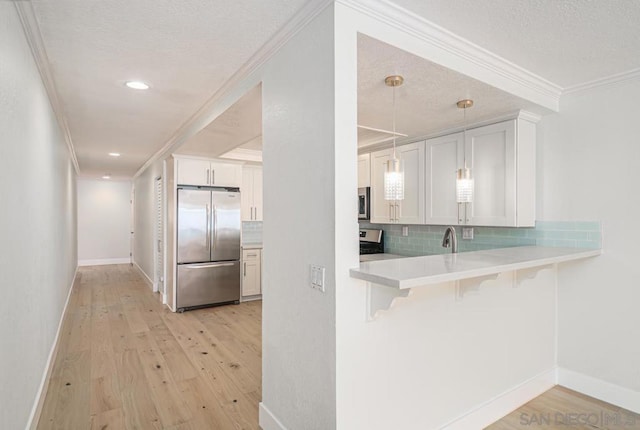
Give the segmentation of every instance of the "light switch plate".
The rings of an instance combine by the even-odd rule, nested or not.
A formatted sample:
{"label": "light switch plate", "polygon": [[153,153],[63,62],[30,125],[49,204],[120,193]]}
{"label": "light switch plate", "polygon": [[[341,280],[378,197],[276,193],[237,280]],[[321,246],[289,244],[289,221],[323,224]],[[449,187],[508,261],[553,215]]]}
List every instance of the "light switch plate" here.
{"label": "light switch plate", "polygon": [[408,236],[409,231],[408,230],[408,226],[403,226],[402,229],[402,236]]}
{"label": "light switch plate", "polygon": [[471,227],[463,227],[462,230],[462,239],[469,240],[470,240],[474,239],[474,229]]}
{"label": "light switch plate", "polygon": [[310,283],[311,287],[320,291],[324,293],[325,291],[325,268],[321,266],[317,265],[310,265]]}

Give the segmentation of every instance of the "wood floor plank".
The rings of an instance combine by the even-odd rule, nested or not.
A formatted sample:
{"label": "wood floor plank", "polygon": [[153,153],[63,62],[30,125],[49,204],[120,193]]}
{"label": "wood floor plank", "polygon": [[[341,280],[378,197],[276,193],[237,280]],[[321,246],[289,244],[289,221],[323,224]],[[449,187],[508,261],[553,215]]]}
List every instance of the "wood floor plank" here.
{"label": "wood floor plank", "polygon": [[486,428],[488,430],[523,430],[527,429],[558,430],[574,429],[579,430],[640,430],[640,415],[590,397],[561,386],[556,386]]}
{"label": "wood floor plank", "polygon": [[[227,430],[258,429],[258,404],[260,400],[261,367],[261,338],[250,335],[260,330],[261,323],[260,302],[203,309],[182,314],[171,313],[159,300],[159,295],[152,293],[136,269],[129,265],[80,267],[63,323],[58,351],[37,429],[154,429],[197,430],[206,429]],[[208,320],[206,314],[217,313],[216,319]],[[228,319],[221,318],[223,313],[231,313]],[[238,313],[246,305],[248,310]]]}
{"label": "wood floor plank", "polygon": [[103,412],[96,415],[91,415],[90,430],[116,430],[125,428],[124,419],[124,415],[122,409],[114,409],[107,411]]}

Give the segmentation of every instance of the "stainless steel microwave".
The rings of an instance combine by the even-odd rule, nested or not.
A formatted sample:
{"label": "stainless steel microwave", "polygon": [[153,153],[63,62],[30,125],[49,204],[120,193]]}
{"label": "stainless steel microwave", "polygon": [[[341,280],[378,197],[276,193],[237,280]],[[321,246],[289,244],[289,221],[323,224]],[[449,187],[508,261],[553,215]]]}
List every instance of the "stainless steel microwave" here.
{"label": "stainless steel microwave", "polygon": [[364,187],[362,188],[358,188],[358,220],[370,220],[370,187]]}

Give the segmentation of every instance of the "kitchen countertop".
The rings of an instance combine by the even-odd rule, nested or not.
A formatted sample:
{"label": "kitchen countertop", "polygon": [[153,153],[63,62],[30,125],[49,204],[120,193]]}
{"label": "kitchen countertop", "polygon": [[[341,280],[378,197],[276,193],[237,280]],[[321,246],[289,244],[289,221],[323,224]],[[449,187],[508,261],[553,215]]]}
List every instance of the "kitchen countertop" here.
{"label": "kitchen countertop", "polygon": [[373,261],[386,260],[402,258],[406,258],[405,256],[397,255],[398,254],[382,253],[377,253],[375,254],[370,254],[360,255],[360,262],[366,262]]}
{"label": "kitchen countertop", "polygon": [[401,289],[407,289],[420,286],[490,275],[508,271],[524,269],[591,257],[601,255],[601,250],[568,248],[526,246],[459,253],[411,257],[378,261],[362,262],[359,267],[350,270],[351,277],[390,287]]}
{"label": "kitchen countertop", "polygon": [[242,243],[241,245],[242,249],[261,249],[263,248],[263,244],[261,243]]}

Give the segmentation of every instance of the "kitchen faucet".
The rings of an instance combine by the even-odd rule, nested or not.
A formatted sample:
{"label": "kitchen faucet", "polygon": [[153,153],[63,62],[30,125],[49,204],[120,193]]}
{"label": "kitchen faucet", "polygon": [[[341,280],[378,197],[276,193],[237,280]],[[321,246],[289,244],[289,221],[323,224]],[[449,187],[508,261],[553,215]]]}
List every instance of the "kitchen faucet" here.
{"label": "kitchen faucet", "polygon": [[458,253],[457,244],[457,239],[455,230],[453,226],[448,226],[445,231],[443,238],[442,246],[446,248],[452,247],[451,248],[452,253]]}

